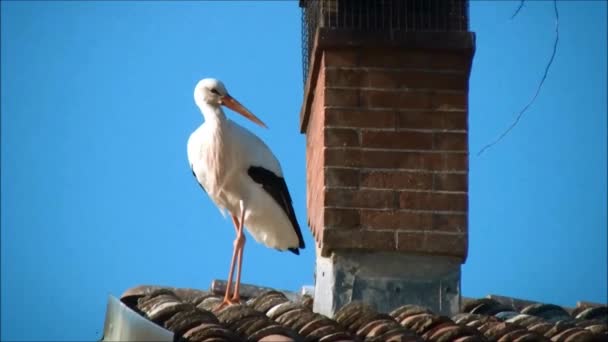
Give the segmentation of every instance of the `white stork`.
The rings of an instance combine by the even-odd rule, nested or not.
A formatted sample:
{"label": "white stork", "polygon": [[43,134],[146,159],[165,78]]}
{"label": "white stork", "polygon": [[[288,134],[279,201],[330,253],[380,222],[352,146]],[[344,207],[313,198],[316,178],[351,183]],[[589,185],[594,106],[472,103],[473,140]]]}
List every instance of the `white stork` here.
{"label": "white stork", "polygon": [[[304,242],[294,211],[291,198],[284,180],[279,162],[264,142],[251,132],[227,118],[222,108],[222,104],[261,126],[266,127],[264,123],[237,101],[229,95],[222,82],[218,80],[208,78],[199,81],[194,90],[194,100],[204,116],[204,123],[191,134],[187,146],[188,159],[194,175],[201,186],[223,213],[227,211],[231,216],[236,232],[236,236],[225,296],[221,305],[236,303],[240,300],[239,291],[242,261],[245,238],[242,227],[245,226],[255,239],[266,246],[280,250],[288,250],[299,255],[299,248],[304,248]],[[230,292],[235,264],[237,268],[234,294],[230,297]]]}

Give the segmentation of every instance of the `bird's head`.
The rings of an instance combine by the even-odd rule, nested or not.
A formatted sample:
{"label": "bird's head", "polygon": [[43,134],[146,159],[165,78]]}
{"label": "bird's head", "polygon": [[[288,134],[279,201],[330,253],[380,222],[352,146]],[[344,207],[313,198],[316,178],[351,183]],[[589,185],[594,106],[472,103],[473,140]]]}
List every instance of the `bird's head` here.
{"label": "bird's head", "polygon": [[194,92],[194,100],[198,107],[202,109],[202,108],[207,106],[216,107],[223,105],[242,115],[248,119],[261,126],[266,128],[267,126],[258,118],[228,93],[223,83],[216,79],[210,78],[206,78],[199,81],[196,86]]}

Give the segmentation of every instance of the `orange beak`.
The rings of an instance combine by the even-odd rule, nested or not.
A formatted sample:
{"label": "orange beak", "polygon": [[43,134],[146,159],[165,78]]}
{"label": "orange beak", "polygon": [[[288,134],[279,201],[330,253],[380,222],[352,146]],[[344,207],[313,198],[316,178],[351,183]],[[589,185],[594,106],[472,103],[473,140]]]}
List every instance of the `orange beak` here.
{"label": "orange beak", "polygon": [[222,104],[234,111],[242,115],[248,119],[261,126],[262,127],[267,128],[267,126],[257,117],[247,109],[239,102],[235,99],[230,96],[231,95],[226,94],[226,95],[222,97]]}

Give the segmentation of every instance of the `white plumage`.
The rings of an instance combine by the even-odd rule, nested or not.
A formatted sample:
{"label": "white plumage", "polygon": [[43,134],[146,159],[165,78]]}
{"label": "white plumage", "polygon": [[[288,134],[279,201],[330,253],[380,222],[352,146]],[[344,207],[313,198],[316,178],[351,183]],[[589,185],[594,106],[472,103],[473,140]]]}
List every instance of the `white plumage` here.
{"label": "white plumage", "polygon": [[[237,240],[242,239],[244,245],[244,236],[239,236],[239,224],[247,229],[257,241],[269,247],[284,250],[288,249],[297,254],[304,245],[279,162],[263,141],[246,129],[226,117],[220,105],[224,105],[264,127],[263,123],[237,101],[230,96],[221,82],[214,79],[203,79],[195,87],[194,98],[205,119],[204,123],[192,133],[188,141],[187,150],[189,163],[197,180],[220,210],[229,212],[237,230]],[[234,295],[231,300],[227,289],[225,303],[231,303],[238,300],[238,288],[240,273],[239,266]],[[235,240],[235,254],[239,260],[237,244]],[[234,265],[234,255],[231,271]],[[242,246],[240,252],[242,258]]]}

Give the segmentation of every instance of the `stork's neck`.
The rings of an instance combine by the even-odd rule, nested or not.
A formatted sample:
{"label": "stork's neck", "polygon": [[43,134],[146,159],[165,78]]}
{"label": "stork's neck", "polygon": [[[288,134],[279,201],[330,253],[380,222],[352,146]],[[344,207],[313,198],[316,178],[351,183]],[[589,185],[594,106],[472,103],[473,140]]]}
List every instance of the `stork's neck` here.
{"label": "stork's neck", "polygon": [[227,119],[225,114],[222,109],[220,105],[213,105],[206,103],[201,103],[199,107],[205,119],[205,122],[215,123],[219,124],[224,123]]}

